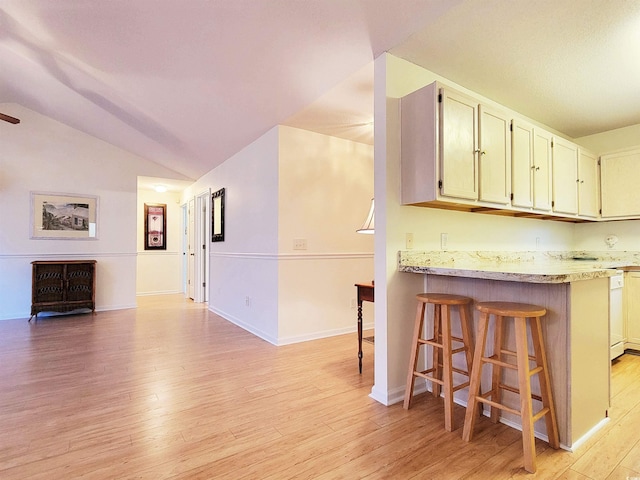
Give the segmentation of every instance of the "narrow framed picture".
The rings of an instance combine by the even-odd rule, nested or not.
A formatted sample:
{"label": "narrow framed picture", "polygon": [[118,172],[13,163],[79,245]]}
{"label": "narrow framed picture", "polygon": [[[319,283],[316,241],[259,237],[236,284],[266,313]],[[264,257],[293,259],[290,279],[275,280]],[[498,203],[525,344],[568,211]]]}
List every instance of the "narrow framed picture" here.
{"label": "narrow framed picture", "polygon": [[83,195],[63,193],[31,192],[31,209],[30,222],[31,228],[30,239],[38,239],[93,240],[97,239],[98,211],[98,197],[91,195]]}
{"label": "narrow framed picture", "polygon": [[144,228],[145,250],[166,250],[166,204],[150,204],[144,203]]}
{"label": "narrow framed picture", "polygon": [[225,187],[212,194],[212,242],[220,242],[224,241],[225,205]]}

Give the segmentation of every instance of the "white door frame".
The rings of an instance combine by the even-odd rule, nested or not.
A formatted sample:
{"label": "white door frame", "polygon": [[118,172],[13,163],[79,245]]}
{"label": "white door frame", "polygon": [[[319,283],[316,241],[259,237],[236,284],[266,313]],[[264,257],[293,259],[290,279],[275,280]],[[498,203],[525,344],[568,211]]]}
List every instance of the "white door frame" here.
{"label": "white door frame", "polygon": [[207,302],[209,299],[209,261],[210,209],[211,193],[209,188],[197,194],[195,198],[195,208],[193,213],[195,216],[195,242],[194,246],[195,258],[195,277],[194,302],[198,303]]}
{"label": "white door frame", "polygon": [[188,267],[187,263],[188,247],[188,224],[189,220],[188,213],[188,202],[181,205],[182,211],[182,279],[181,283],[185,297],[189,299],[188,282]]}
{"label": "white door frame", "polygon": [[196,252],[197,254],[196,241],[197,237],[195,232],[197,215],[195,213],[195,197],[188,200],[187,215],[187,268],[186,297],[195,301],[197,289],[195,287],[197,283],[196,270]]}

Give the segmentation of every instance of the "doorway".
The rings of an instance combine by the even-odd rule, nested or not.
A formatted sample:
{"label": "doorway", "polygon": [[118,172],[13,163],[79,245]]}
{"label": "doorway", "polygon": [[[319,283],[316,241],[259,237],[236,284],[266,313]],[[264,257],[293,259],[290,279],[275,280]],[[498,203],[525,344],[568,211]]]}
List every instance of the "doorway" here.
{"label": "doorway", "polygon": [[197,303],[208,302],[209,254],[209,246],[208,237],[209,233],[210,189],[202,192],[190,200],[185,206],[184,230],[185,236],[184,240],[185,246],[183,254],[187,258],[182,267],[186,269],[185,282],[185,296]]}

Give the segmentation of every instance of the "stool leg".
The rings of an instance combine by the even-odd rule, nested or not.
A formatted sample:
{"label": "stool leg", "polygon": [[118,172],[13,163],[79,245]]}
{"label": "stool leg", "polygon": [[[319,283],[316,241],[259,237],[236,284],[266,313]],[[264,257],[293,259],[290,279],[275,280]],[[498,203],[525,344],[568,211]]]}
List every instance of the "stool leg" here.
{"label": "stool leg", "polygon": [[478,402],[476,398],[479,393],[482,373],[482,357],[484,353],[487,335],[488,319],[489,315],[481,312],[478,326],[470,381],[469,393],[462,437],[464,441],[469,442],[472,437],[473,431],[477,417],[477,412]]}
{"label": "stool leg", "polygon": [[442,323],[442,339],[443,351],[442,355],[443,359],[442,380],[443,380],[444,398],[445,431],[453,432],[453,378],[451,329],[451,308],[447,305],[442,305],[442,313],[441,317]]}
{"label": "stool leg", "polygon": [[471,314],[469,309],[469,305],[464,305],[459,307],[462,336],[465,346],[465,358],[469,380],[471,376],[471,370],[473,362],[474,344],[473,338],[471,334]]}
{"label": "stool leg", "polygon": [[[498,360],[503,361],[502,349],[504,332],[503,330],[504,324],[502,316],[496,315],[495,317],[494,330],[494,336],[493,355],[495,355]],[[502,400],[502,392],[500,387],[500,383],[502,378],[502,367],[495,363],[492,367],[492,387],[491,400],[500,404]],[[492,406],[491,409],[491,419],[493,423],[497,423],[500,417],[500,409]]]}
{"label": "stool leg", "polygon": [[[436,347],[432,347],[432,359],[433,377],[440,380],[443,380],[442,369],[443,360],[441,359],[442,353],[442,349]],[[442,342],[441,338],[442,334],[442,312],[441,305],[437,304],[434,304],[434,324],[433,333],[434,331],[433,341],[437,343]],[[440,396],[440,384],[432,381],[432,395],[437,398]]]}
{"label": "stool leg", "polygon": [[559,449],[559,439],[555,411],[549,375],[547,367],[546,351],[543,342],[543,338],[540,318],[536,317],[532,319],[531,329],[533,342],[537,365],[543,367],[543,371],[539,375],[540,388],[543,406],[543,408],[548,408],[549,410],[545,417],[546,427],[549,445],[555,449]]}
{"label": "stool leg", "polygon": [[425,303],[421,302],[418,302],[415,321],[412,348],[409,364],[405,394],[403,408],[409,409],[412,401],[415,378],[414,372],[416,371],[417,363],[420,347],[418,341],[422,332],[425,308]]}
{"label": "stool leg", "polygon": [[531,389],[530,380],[530,372],[526,328],[526,318],[522,317],[514,317],[515,325],[516,349],[518,380],[520,399],[520,406],[523,440],[524,462],[524,469],[531,473],[536,473],[535,450],[535,442],[533,426]]}

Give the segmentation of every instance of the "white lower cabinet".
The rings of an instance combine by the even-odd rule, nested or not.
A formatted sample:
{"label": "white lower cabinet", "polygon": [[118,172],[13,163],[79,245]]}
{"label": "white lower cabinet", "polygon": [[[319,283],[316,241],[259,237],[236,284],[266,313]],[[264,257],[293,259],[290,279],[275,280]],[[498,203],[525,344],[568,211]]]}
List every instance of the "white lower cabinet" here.
{"label": "white lower cabinet", "polygon": [[640,351],[640,272],[627,272],[625,275],[624,298],[626,306],[626,315],[625,319],[626,327],[626,348]]}

